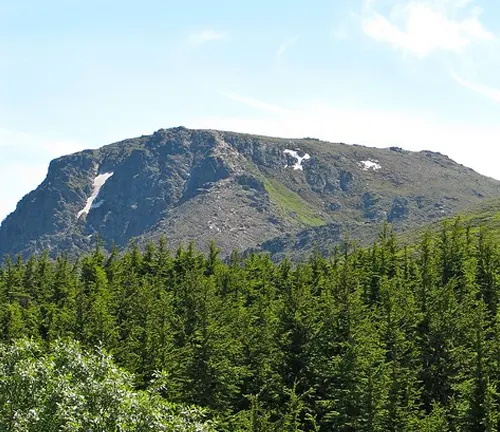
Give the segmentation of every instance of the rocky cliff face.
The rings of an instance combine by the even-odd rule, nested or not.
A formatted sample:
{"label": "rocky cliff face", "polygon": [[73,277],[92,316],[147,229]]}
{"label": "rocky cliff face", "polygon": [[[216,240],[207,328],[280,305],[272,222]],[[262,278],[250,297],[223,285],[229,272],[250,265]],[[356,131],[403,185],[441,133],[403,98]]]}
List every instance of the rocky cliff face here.
{"label": "rocky cliff face", "polygon": [[217,131],[176,128],[158,131],[153,134],[60,158],[51,163],[45,182],[20,201],[16,209],[0,226],[0,254],[30,254],[47,250],[52,254],[65,250],[74,253],[90,250],[98,236],[108,248],[113,244],[122,247],[135,237],[141,244],[164,235],[174,248],[179,242],[194,240],[203,248],[214,239],[225,254],[234,249],[262,248],[278,255],[316,243],[326,248],[337,242],[347,230],[363,240],[371,239],[383,221],[389,221],[400,229],[407,229],[446,216],[487,199],[500,196],[500,183],[480,175],[440,154],[429,152],[407,152],[397,148],[376,149],[352,145],[334,144],[311,139],[288,140]]}

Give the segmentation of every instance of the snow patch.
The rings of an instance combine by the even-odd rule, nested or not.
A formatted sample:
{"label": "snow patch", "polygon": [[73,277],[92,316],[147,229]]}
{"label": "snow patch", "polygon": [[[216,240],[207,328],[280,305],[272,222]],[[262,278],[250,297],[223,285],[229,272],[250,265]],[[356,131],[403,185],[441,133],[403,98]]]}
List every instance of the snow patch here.
{"label": "snow patch", "polygon": [[79,218],[84,214],[88,214],[91,209],[100,207],[104,203],[104,199],[94,204],[94,202],[98,195],[102,187],[106,182],[114,173],[109,171],[108,173],[104,173],[99,175],[94,179],[93,184],[93,191],[91,195],[87,200],[85,207],[77,214],[77,218]]}
{"label": "snow patch", "polygon": [[377,170],[381,169],[381,167],[378,162],[378,160],[370,161],[372,160],[365,160],[367,161],[363,161],[359,162],[359,164],[364,171],[368,171],[370,169]]}
{"label": "snow patch", "polygon": [[[291,156],[297,160],[297,162],[293,165],[292,166],[294,170],[303,170],[302,162],[305,160],[308,160],[312,157],[307,153],[305,153],[303,157],[299,156],[298,152],[293,150],[285,149],[283,153]],[[285,164],[285,168],[289,167]]]}

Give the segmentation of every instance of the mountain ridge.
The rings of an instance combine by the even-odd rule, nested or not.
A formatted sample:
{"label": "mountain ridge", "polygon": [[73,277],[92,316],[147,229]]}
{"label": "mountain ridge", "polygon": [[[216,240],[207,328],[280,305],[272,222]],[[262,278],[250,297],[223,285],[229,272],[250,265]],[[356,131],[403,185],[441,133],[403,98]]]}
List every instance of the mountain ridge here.
{"label": "mountain ridge", "polygon": [[[500,182],[481,175],[439,153],[430,151],[412,152],[395,147],[383,149],[321,141],[313,138],[289,139],[206,129],[198,130],[177,127],[110,144],[95,150],[87,150],[58,158],[50,163],[47,177],[36,189],[25,196],[0,226],[0,255],[21,253],[26,256],[46,250],[52,255],[66,249],[72,255],[92,248],[94,236],[99,236],[107,249],[113,244],[123,248],[132,238],[143,244],[164,235],[170,242],[197,241],[203,250],[214,239],[226,255],[235,249],[264,249],[273,241],[277,257],[290,247],[276,245],[277,239],[300,237],[302,242],[309,242],[307,233],[329,238],[333,245],[346,231],[370,240],[381,222],[387,221],[402,229],[409,229],[441,218],[486,200],[500,197]],[[95,182],[107,176],[97,191]]]}

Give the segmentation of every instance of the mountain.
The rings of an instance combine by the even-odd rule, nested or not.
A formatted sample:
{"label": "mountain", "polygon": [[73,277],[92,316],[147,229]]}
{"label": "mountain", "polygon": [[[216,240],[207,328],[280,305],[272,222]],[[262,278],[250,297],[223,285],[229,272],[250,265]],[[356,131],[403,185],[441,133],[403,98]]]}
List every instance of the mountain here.
{"label": "mountain", "polygon": [[235,249],[266,250],[277,256],[307,249],[318,243],[322,249],[330,248],[347,233],[363,241],[371,240],[377,233],[382,222],[389,221],[399,230],[407,230],[441,218],[491,199],[500,197],[500,182],[483,176],[441,154],[429,151],[411,152],[394,147],[385,149],[325,142],[313,138],[285,139],[211,130],[192,130],[179,127],[159,130],[155,133],[62,157],[51,162],[46,179],[38,188],[25,196],[0,227],[0,254],[31,254],[47,250],[52,254],[63,251],[76,254],[93,248],[97,235],[109,249],[113,243],[122,248],[134,237],[141,244],[165,236],[170,245],[195,240],[203,250],[213,239],[226,255]]}

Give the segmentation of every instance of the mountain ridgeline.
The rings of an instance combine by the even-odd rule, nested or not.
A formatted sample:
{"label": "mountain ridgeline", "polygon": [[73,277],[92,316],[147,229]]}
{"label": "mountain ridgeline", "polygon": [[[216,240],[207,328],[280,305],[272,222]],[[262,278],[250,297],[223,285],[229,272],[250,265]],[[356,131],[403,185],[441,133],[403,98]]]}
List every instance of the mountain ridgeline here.
{"label": "mountain ridgeline", "polygon": [[324,251],[336,246],[347,234],[365,244],[374,240],[383,221],[390,221],[397,231],[411,229],[478,204],[488,199],[500,197],[500,182],[483,176],[438,153],[428,151],[410,152],[398,148],[382,149],[324,142],[312,138],[284,139],[210,130],[191,130],[181,127],[159,130],[153,134],[62,157],[53,161],[42,184],[20,201],[15,211],[6,218],[0,227],[0,255],[29,255],[47,250],[52,256],[64,251],[74,255],[91,250],[98,236],[108,250],[113,244],[121,248],[134,238],[140,245],[164,236],[173,247],[180,242],[195,241],[202,250],[207,250],[210,241],[214,239],[225,257],[233,250],[265,250],[277,259],[286,254],[298,259],[315,247]]}

